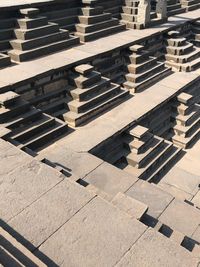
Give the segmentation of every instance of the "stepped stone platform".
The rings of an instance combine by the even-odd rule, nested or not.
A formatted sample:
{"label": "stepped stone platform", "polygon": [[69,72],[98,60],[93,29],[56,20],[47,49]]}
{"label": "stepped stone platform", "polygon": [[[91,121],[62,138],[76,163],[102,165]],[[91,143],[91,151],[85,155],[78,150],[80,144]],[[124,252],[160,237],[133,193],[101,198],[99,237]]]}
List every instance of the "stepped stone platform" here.
{"label": "stepped stone platform", "polygon": [[[200,105],[200,75],[198,38],[199,30],[199,16],[198,1],[189,0],[186,2],[159,0],[150,4],[149,0],[134,1],[76,0],[2,0],[0,4],[0,205],[0,266],[6,267],[17,266],[61,266],[65,267],[80,266],[116,266],[167,267],[171,266],[196,267],[200,265],[200,163],[199,109]],[[142,22],[144,29],[125,29],[125,25],[119,24],[122,18],[134,23]],[[167,18],[167,8],[176,15]],[[76,46],[79,32],[82,43]],[[17,59],[12,56],[14,52],[20,55]],[[72,41],[74,48],[68,47]]]}
{"label": "stepped stone platform", "polygon": [[26,9],[21,9],[20,12],[25,18],[18,19],[17,22],[19,28],[15,30],[15,34],[18,39],[10,41],[10,43],[13,49],[9,51],[9,55],[13,61],[20,62],[33,59],[37,57],[58,51],[59,50],[65,49],[71,46],[79,43],[79,39],[75,37],[70,36],[68,30],[60,30],[57,24],[48,23],[47,18],[45,17],[39,16],[39,9],[35,8],[30,8]]}

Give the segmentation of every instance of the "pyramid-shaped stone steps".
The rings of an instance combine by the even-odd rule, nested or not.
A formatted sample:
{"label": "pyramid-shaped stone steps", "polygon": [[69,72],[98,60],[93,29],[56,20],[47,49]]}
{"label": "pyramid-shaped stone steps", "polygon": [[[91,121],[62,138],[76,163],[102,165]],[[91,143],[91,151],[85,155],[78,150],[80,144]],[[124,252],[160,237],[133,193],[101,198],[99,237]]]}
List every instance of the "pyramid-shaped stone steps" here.
{"label": "pyramid-shaped stone steps", "polygon": [[0,109],[1,113],[1,121],[5,123],[3,124],[11,131],[6,135],[6,139],[10,140],[22,149],[27,148],[37,151],[43,148],[44,146],[58,138],[60,136],[67,133],[67,126],[64,122],[57,119],[41,112],[41,111],[34,108],[29,103],[22,99],[18,94],[12,92],[8,92],[0,95],[0,99],[1,107]]}
{"label": "pyramid-shaped stone steps", "polygon": [[10,43],[13,48],[14,49],[9,51],[9,54],[12,59],[17,62],[20,62],[33,59],[45,55],[70,47],[79,43],[79,41],[77,37],[70,36],[68,30],[59,30],[59,26],[55,24],[48,24],[47,18],[38,16],[39,10],[35,8],[31,8],[29,9],[24,9],[20,10],[21,14],[25,16],[25,18],[19,19],[17,21],[19,28],[15,32],[17,39],[11,41]]}
{"label": "pyramid-shaped stone steps", "polygon": [[144,51],[144,50],[143,46],[139,46],[137,45],[130,47],[130,52],[131,50],[132,54],[131,53],[128,60],[132,63],[127,66],[129,73],[125,75],[127,81],[123,84],[125,88],[130,90],[134,92],[137,92],[146,88],[151,85],[157,81],[170,74],[171,71],[170,68],[166,68],[164,63],[160,62],[154,57],[150,56],[148,51]]}
{"label": "pyramid-shaped stone steps", "polygon": [[76,73],[74,73],[74,78],[70,80],[76,87],[75,89],[71,90],[71,94],[74,99],[68,103],[68,106],[70,111],[63,115],[66,121],[74,126],[76,126],[80,124],[101,112],[120,101],[128,94],[128,91],[122,89],[119,85],[111,83],[109,79],[101,76],[99,72],[94,71],[94,67],[87,65],[82,65],[75,68]]}
{"label": "pyramid-shaped stone steps", "polygon": [[120,25],[118,19],[112,17],[111,13],[103,13],[103,9],[102,7],[97,5],[96,1],[83,1],[84,6],[86,6],[81,9],[83,14],[78,17],[79,21],[79,24],[76,24],[76,31],[75,36],[78,36],[82,42],[85,42],[92,41],[110,34],[118,32],[125,29],[124,25]]}
{"label": "pyramid-shaped stone steps", "polygon": [[168,32],[168,36],[166,49],[167,53],[165,56],[166,60],[166,65],[171,67],[175,70],[180,71],[185,71],[185,72],[194,70],[200,66],[200,60],[199,58],[200,52],[199,48],[195,47],[192,43],[186,41],[186,39],[180,37],[180,33],[175,31],[170,31],[172,32]]}
{"label": "pyramid-shaped stone steps", "polygon": [[173,118],[176,122],[176,123],[173,128],[174,132],[174,134],[172,138],[174,144],[183,148],[188,148],[188,146],[194,142],[199,135],[200,131],[200,107],[199,105],[195,103],[196,98],[189,94],[185,93],[181,93],[177,98],[177,105],[176,103],[177,113],[173,114]]}
{"label": "pyramid-shaped stone steps", "polygon": [[[172,164],[174,160],[179,154],[181,150],[174,147],[172,143],[163,139],[163,138],[153,135],[149,132],[147,128],[138,125],[133,128],[129,133],[129,139],[125,139],[125,144],[129,146],[130,152],[125,157],[126,165],[123,159],[121,167],[118,159],[117,166],[130,173],[135,175],[141,179],[149,181],[153,181],[159,177],[163,172],[167,168]],[[131,140],[130,142],[127,140]]]}

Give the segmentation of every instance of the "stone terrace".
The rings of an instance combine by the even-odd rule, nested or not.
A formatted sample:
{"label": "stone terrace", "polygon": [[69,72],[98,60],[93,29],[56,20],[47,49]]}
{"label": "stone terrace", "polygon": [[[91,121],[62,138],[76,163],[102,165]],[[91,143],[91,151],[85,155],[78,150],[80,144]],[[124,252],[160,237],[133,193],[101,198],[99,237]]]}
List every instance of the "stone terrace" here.
{"label": "stone terrace", "polygon": [[199,25],[200,13],[198,0],[170,1],[141,1],[55,0],[2,0],[0,4],[0,185],[0,266],[70,266],[124,266],[174,266],[199,266],[200,262],[200,157],[200,102]]}

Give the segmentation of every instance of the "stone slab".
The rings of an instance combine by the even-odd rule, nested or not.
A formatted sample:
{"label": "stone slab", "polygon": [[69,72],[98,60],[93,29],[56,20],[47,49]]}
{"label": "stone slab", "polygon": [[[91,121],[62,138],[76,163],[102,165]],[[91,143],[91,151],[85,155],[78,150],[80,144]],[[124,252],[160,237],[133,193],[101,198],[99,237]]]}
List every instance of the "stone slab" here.
{"label": "stone slab", "polygon": [[152,229],[148,229],[142,236],[133,246],[130,250],[121,260],[116,266],[119,267],[125,267],[123,266],[130,267],[136,266],[145,267],[153,267],[151,266],[157,267],[166,266],[180,267],[197,266],[198,262],[198,259],[193,258],[191,253],[179,245],[173,242],[169,239],[165,237],[161,234],[157,232]]}
{"label": "stone slab", "polygon": [[84,179],[86,182],[90,183],[100,189],[112,196],[114,197],[118,192],[122,192],[122,193],[128,190],[138,179],[138,178],[131,175],[119,169],[108,163],[105,162],[102,164],[87,175]]}
{"label": "stone slab", "polygon": [[137,219],[141,219],[141,217],[145,214],[148,209],[148,206],[141,202],[120,192],[113,198],[112,203],[114,205],[120,209],[125,212],[132,217]]}
{"label": "stone slab", "polygon": [[97,197],[90,202],[44,243],[38,249],[59,266],[73,266],[80,267],[85,266],[89,267],[98,266],[114,266],[139,237],[142,235],[146,228],[143,224],[127,215],[105,201]]}
{"label": "stone slab", "polygon": [[[95,195],[87,191],[85,188],[74,182],[65,180],[60,183],[51,189],[43,195],[32,204],[26,208],[19,214],[9,221],[9,225],[19,233],[26,239],[35,247],[37,247],[43,242],[67,221],[77,212],[92,199]],[[26,241],[22,241],[24,245],[28,247],[28,243]],[[32,245],[29,249],[33,249]]]}
{"label": "stone slab", "polygon": [[[23,160],[19,161],[20,155],[14,154],[9,155],[11,150],[8,150],[8,157],[4,150],[4,161],[1,160],[1,163],[4,167],[0,174],[0,204],[1,202],[0,217],[1,219],[7,222],[8,221],[22,211],[22,210],[35,201],[42,195],[53,187],[58,183],[64,179],[63,175],[54,169],[46,165],[35,160],[27,160],[27,157],[23,158]],[[14,165],[15,168],[10,167]]]}
{"label": "stone slab", "polygon": [[155,186],[155,185],[149,183],[141,180],[140,180],[132,186],[127,192],[126,194],[129,196],[134,198],[142,202],[148,206],[149,208],[147,212],[149,215],[155,218],[158,218],[166,208],[173,199],[171,195]]}
{"label": "stone slab", "polygon": [[[159,218],[159,222],[160,221],[165,224],[171,228],[180,232],[187,236],[191,237],[194,232],[197,228],[199,224],[200,220],[200,210],[186,203],[175,199],[171,203]],[[196,241],[200,241],[200,240],[198,240]]]}

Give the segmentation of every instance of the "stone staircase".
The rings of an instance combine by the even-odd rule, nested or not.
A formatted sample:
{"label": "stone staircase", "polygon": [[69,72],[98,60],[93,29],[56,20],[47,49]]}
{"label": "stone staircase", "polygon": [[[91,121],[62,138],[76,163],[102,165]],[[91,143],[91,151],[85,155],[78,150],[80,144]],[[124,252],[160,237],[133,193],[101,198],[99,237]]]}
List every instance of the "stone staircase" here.
{"label": "stone staircase", "polygon": [[125,75],[126,79],[126,81],[123,85],[125,88],[130,90],[134,93],[138,92],[146,88],[156,82],[165,77],[171,73],[171,68],[165,67],[165,63],[157,61],[157,58],[155,57],[150,56],[150,52],[146,51],[145,50],[144,46],[139,45],[135,45],[128,48],[131,52],[128,59],[128,63],[130,63],[127,67],[129,73]]}
{"label": "stone staircase", "polygon": [[120,19],[120,15],[122,8],[122,2],[124,1],[120,0],[101,0],[100,3],[101,6],[103,6],[105,14],[106,13],[111,13],[114,18]]}
{"label": "stone staircase", "polygon": [[175,121],[175,126],[173,127],[174,135],[172,138],[174,144],[182,148],[188,148],[196,139],[199,136],[200,132],[200,105],[194,102],[196,98],[189,94],[185,93],[181,93],[177,98],[177,102],[174,105],[174,109],[173,118]]}
{"label": "stone staircase", "polygon": [[113,16],[109,13],[104,13],[103,7],[99,6],[97,0],[82,0],[82,4],[83,3],[85,7],[82,8],[82,14],[79,18],[79,24],[76,24],[76,31],[75,35],[79,37],[81,41],[81,42],[85,42],[92,41],[99,38],[121,31],[125,29],[125,25],[120,25],[118,19],[111,17]]}
{"label": "stone staircase", "polygon": [[90,65],[85,64],[76,67],[75,70],[74,76],[71,80],[72,84],[73,84],[77,87],[70,92],[72,96],[73,100],[68,103],[69,111],[63,115],[65,121],[71,125],[77,126],[101,112],[106,110],[110,107],[124,99],[124,97],[128,95],[128,91],[121,88],[119,85],[111,83],[109,79],[101,76],[99,72],[94,71],[94,67]]}
{"label": "stone staircase", "polygon": [[8,92],[0,95],[0,106],[1,104],[0,113],[0,121],[4,127],[6,127],[9,131],[4,137],[4,139],[9,140],[17,146],[22,149],[30,149],[34,151],[39,151],[48,144],[56,140],[61,136],[67,133],[68,127],[64,122],[57,119],[44,113],[40,110],[33,107],[26,101],[22,99],[19,95],[13,92],[9,91]]}
{"label": "stone staircase", "polygon": [[48,266],[45,264],[30,251],[24,246],[20,243],[12,236],[5,230],[1,227],[0,228],[0,250],[1,266],[19,266],[30,267],[30,266],[34,267],[38,266],[43,267]]}
{"label": "stone staircase", "polygon": [[9,56],[5,54],[1,53],[0,54],[0,69],[8,66],[11,64],[11,61]]}
{"label": "stone staircase", "polygon": [[166,65],[173,68],[174,70],[181,71],[186,71],[184,72],[192,71],[199,67],[200,65],[200,57],[199,59],[200,53],[200,49],[196,47],[191,43],[186,40],[186,38],[182,37],[179,32],[175,31],[169,31],[168,34],[167,42],[165,59],[166,59]]}
{"label": "stone staircase", "polygon": [[182,7],[181,2],[178,0],[167,0],[167,15],[169,16],[173,16],[178,14],[183,13],[187,10],[186,9],[185,7]]}
{"label": "stone staircase", "polygon": [[200,0],[180,0],[181,6],[186,9],[187,13],[189,11],[192,11],[199,8],[200,6]]}
{"label": "stone staircase", "polygon": [[7,52],[10,48],[11,50],[10,41],[15,38],[14,31],[15,26],[16,28],[16,20],[15,16],[16,14],[12,13],[14,14],[10,13],[12,14],[1,14],[0,17],[0,52]]}
{"label": "stone staircase", "polygon": [[198,20],[194,22],[193,21],[191,30],[192,32],[191,41],[196,47],[200,47],[200,20]]}
{"label": "stone staircase", "polygon": [[48,23],[47,18],[45,17],[39,16],[39,9],[35,8],[21,9],[20,11],[24,18],[16,20],[20,28],[15,30],[15,34],[17,39],[11,41],[10,43],[13,49],[9,51],[9,55],[13,61],[20,62],[33,59],[39,57],[70,47],[79,43],[79,38],[71,36],[67,30],[60,30],[58,24]]}
{"label": "stone staircase", "polygon": [[44,12],[41,13],[41,16],[43,16],[47,17],[48,21],[54,23],[58,24],[61,29],[63,29],[67,30],[71,32],[75,32],[75,26],[78,22],[79,9],[78,7],[74,7],[74,8],[61,9]]}
{"label": "stone staircase", "polygon": [[123,156],[115,162],[115,166],[116,166],[144,180],[151,182],[157,182],[157,180],[162,173],[164,171],[168,168],[179,154],[181,150],[176,147],[170,142],[160,137],[151,134],[147,128],[137,125],[125,135],[124,140],[124,145],[128,152],[125,157]]}

